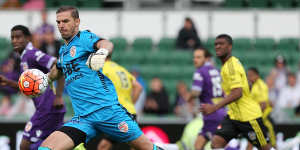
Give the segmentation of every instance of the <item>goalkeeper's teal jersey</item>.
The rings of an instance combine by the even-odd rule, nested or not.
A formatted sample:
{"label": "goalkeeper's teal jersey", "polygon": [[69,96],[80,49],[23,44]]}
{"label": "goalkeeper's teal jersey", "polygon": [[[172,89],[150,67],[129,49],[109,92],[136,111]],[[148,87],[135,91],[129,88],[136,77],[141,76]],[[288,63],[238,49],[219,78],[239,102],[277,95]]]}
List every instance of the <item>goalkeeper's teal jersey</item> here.
{"label": "goalkeeper's teal jersey", "polygon": [[83,116],[95,111],[106,106],[110,106],[118,103],[116,92],[112,82],[106,76],[102,74],[102,70],[96,71],[91,70],[86,64],[87,59],[91,53],[95,52],[96,48],[95,43],[101,39],[93,33],[86,31],[80,31],[77,35],[72,38],[70,42],[66,45],[61,46],[59,53],[59,57],[57,65],[57,68],[61,69],[63,72],[65,80],[65,88],[71,99],[73,108],[76,116]]}

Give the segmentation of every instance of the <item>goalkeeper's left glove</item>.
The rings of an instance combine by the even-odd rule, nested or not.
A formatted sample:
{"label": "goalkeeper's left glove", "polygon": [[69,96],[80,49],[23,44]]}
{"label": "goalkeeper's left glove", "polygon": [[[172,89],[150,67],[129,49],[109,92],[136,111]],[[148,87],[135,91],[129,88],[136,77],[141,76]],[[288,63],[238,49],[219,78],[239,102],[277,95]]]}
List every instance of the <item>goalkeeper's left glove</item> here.
{"label": "goalkeeper's left glove", "polygon": [[91,69],[95,71],[99,71],[101,67],[102,68],[103,68],[105,61],[106,58],[108,54],[109,53],[107,49],[103,48],[101,48],[94,53],[90,54],[90,55],[87,60],[86,65]]}

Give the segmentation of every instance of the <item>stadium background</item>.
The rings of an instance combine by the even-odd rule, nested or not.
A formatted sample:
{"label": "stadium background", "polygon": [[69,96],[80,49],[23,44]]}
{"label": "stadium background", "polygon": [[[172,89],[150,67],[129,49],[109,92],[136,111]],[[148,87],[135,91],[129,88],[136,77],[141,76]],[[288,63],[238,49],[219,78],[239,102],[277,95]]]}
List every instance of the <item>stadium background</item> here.
{"label": "stadium background", "polygon": [[[81,24],[80,30],[88,29],[100,36],[110,39],[115,45],[115,52],[112,59],[129,69],[133,67],[138,67],[143,78],[148,82],[154,77],[160,77],[169,93],[171,104],[175,96],[177,81],[182,80],[190,85],[194,69],[192,59],[192,51],[175,50],[175,40],[179,30],[183,26],[184,18],[188,17],[192,18],[197,29],[203,45],[215,56],[213,45],[214,37],[221,33],[226,33],[230,35],[234,38],[234,44],[233,55],[238,57],[246,68],[252,66],[259,68],[262,76],[265,77],[274,65],[274,60],[276,56],[280,54],[286,58],[289,68],[294,72],[298,71],[299,51],[300,25],[300,12],[298,8],[300,5],[300,0],[127,0],[45,0],[45,6],[48,10],[48,22],[55,25],[55,9],[61,5],[71,5],[79,7],[80,11]],[[9,41],[11,27],[17,24],[22,24],[34,29],[41,24],[40,10],[36,9],[27,10],[19,9],[8,10],[2,9],[0,13],[1,26],[0,31],[0,49],[1,47],[0,60],[2,61],[6,59],[11,51],[10,40]],[[171,142],[175,142],[180,138],[184,125],[190,120],[182,118],[178,118],[171,114],[162,117],[147,115],[139,118],[141,125],[156,125],[162,127],[169,136]],[[0,135],[5,135],[11,138],[10,143],[13,150],[15,146],[15,138],[16,132],[23,129],[28,117],[20,115],[9,119],[1,116],[0,125]],[[293,110],[286,109],[283,119],[276,121],[276,127],[277,131],[283,132],[286,137],[294,137],[299,130],[300,119],[294,115]],[[70,101],[67,100],[67,111],[66,119],[72,115]],[[23,5],[31,0],[19,0]],[[60,38],[59,33],[56,28],[56,36]],[[220,62],[216,60],[218,68],[220,66]]]}

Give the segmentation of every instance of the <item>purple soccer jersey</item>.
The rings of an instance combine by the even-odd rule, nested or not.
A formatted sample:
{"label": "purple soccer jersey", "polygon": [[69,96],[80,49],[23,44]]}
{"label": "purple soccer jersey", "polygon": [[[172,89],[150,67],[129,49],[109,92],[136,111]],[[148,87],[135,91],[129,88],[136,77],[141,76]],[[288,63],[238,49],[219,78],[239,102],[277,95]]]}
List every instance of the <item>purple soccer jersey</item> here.
{"label": "purple soccer jersey", "polygon": [[[63,120],[65,111],[66,111],[65,107],[61,109],[54,109],[53,104],[55,97],[53,90],[48,87],[44,93],[40,96],[31,100],[33,100],[36,111],[29,122],[27,122],[24,132],[24,136],[23,137],[34,143],[39,143],[47,137],[51,133],[63,124]],[[25,49],[21,55],[21,72],[27,69],[31,69],[35,68],[40,70],[44,72],[44,73],[48,73],[51,67],[56,59],[53,57],[48,55],[33,47],[32,43],[28,43]],[[38,146],[40,144],[33,144]]]}
{"label": "purple soccer jersey", "polygon": [[[213,104],[213,103],[224,96],[223,91],[221,85],[221,79],[219,71],[213,66],[209,63],[205,63],[203,66],[197,69],[193,76],[193,79],[192,90],[201,92],[200,93],[199,100],[200,100],[200,104],[203,103]],[[203,116],[204,124],[203,128],[202,129],[199,134],[203,136],[208,140],[210,140],[212,136],[223,119],[226,114],[225,108],[222,108],[211,114]]]}
{"label": "purple soccer jersey", "polygon": [[[217,100],[223,97],[223,91],[221,85],[221,79],[219,71],[213,66],[206,62],[203,66],[197,69],[193,76],[193,79],[192,90],[198,91],[201,93],[199,97],[200,103],[204,103],[213,104],[215,100]],[[222,108],[213,113],[208,115],[204,115],[204,120],[221,120],[225,117],[226,112],[224,108]]]}

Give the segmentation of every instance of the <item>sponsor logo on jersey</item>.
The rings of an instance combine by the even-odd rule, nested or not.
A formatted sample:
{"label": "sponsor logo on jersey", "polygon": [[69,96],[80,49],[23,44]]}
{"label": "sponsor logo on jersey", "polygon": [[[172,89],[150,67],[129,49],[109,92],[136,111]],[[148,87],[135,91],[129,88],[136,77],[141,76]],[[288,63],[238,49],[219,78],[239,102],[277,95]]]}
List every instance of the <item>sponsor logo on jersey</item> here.
{"label": "sponsor logo on jersey", "polygon": [[74,46],[72,46],[70,52],[70,56],[73,57],[76,55],[76,47]]}
{"label": "sponsor logo on jersey", "polygon": [[118,127],[120,131],[125,133],[128,132],[128,124],[124,121],[120,123],[119,122]]}

